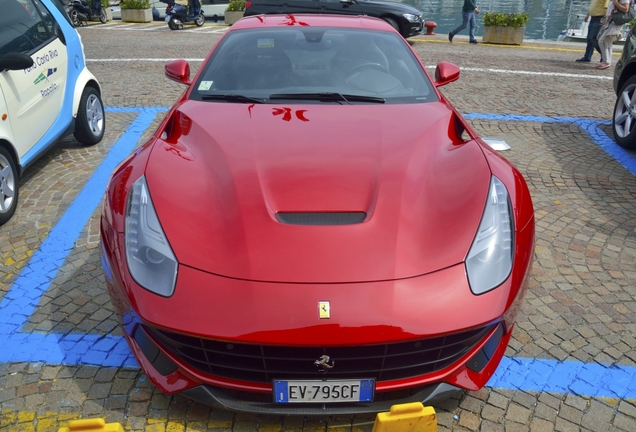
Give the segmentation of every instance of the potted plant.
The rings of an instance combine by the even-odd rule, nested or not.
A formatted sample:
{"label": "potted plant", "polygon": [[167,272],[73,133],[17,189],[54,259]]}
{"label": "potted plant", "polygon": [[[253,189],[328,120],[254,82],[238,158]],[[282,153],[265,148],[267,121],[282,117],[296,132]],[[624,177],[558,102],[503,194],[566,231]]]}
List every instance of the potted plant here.
{"label": "potted plant", "polygon": [[522,45],[526,25],[530,18],[528,13],[509,13],[487,12],[483,14],[484,34],[483,32],[482,42],[489,43],[518,45]]}
{"label": "potted plant", "polygon": [[152,22],[153,18],[149,0],[121,0],[120,4],[121,10],[121,20],[127,22],[140,22],[144,23],[148,22]]}
{"label": "potted plant", "polygon": [[232,25],[241,18],[243,17],[245,9],[245,0],[230,0],[227,7],[225,11],[224,18],[225,23],[231,26]]}

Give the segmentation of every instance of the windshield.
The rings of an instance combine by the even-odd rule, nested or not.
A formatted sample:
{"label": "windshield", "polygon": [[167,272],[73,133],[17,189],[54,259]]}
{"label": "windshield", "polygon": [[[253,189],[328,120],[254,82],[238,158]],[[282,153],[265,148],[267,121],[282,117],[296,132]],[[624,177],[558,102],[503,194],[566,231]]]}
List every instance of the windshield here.
{"label": "windshield", "polygon": [[308,27],[287,27],[271,29],[258,29],[230,32],[223,40],[204,68],[193,88],[190,99],[219,102],[266,103],[287,99],[292,103],[337,103],[341,104],[390,103],[422,103],[438,100],[431,83],[407,44],[399,35],[388,32],[355,29]]}

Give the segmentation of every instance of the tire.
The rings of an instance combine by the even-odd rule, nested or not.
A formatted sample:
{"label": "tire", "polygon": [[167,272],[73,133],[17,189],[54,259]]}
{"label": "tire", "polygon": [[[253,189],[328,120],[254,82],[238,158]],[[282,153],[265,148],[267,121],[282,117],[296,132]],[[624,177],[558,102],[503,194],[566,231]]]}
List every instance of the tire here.
{"label": "tire", "polygon": [[94,145],[101,141],[105,130],[105,115],[103,105],[99,94],[93,87],[86,87],[83,92],[81,98],[76,119],[74,135],[79,142],[84,145]]}
{"label": "tire", "polygon": [[79,18],[78,13],[76,10],[72,10],[69,16],[73,25],[76,27],[82,26],[81,25],[81,21]]}
{"label": "tire", "polygon": [[196,19],[195,22],[196,26],[200,27],[201,25],[202,27],[205,21],[205,18],[202,12]]}
{"label": "tire", "polygon": [[612,123],[612,130],[615,141],[622,147],[628,149],[636,149],[636,75],[629,78],[622,87],[618,94],[614,109]]}
{"label": "tire", "polygon": [[398,33],[402,34],[400,27],[396,20],[392,18],[388,17],[383,17],[382,19],[394,28]]}
{"label": "tire", "polygon": [[174,19],[170,19],[168,22],[168,25],[171,30],[177,30],[179,29],[179,25],[177,24],[176,23]]}
{"label": "tire", "polygon": [[0,225],[4,224],[12,217],[16,210],[19,197],[19,182],[17,168],[12,156],[5,148],[0,146]]}
{"label": "tire", "polygon": [[106,12],[103,7],[101,10],[100,17],[100,22],[102,23],[106,23],[107,21],[107,17]]}

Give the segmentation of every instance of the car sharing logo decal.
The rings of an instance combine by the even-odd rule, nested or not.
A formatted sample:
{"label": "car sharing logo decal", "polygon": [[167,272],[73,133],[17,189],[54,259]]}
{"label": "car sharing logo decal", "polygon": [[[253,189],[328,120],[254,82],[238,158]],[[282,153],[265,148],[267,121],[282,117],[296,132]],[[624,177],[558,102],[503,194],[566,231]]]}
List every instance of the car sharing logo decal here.
{"label": "car sharing logo decal", "polygon": [[44,72],[43,72],[38,75],[34,82],[36,85],[45,80],[46,80],[48,81],[48,77],[52,75],[56,72],[57,72],[57,68],[48,68],[45,74]]}

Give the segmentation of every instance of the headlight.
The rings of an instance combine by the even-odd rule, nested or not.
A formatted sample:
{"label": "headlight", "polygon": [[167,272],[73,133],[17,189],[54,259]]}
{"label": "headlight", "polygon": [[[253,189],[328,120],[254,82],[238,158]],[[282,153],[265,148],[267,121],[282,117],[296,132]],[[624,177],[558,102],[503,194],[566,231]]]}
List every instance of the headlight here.
{"label": "headlight", "polygon": [[410,22],[420,22],[421,20],[420,16],[419,16],[412,14],[403,14],[403,17]]}
{"label": "headlight", "polygon": [[476,235],[466,260],[466,266],[470,288],[474,294],[482,294],[495,288],[507,279],[512,269],[512,220],[508,193],[502,182],[493,176],[491,180],[487,203]]}
{"label": "headlight", "polygon": [[133,185],[129,193],[126,212],[125,235],[125,243],[126,255],[129,271],[136,282],[144,288],[157,294],[167,297],[173,295],[177,273],[177,262],[160,224],[152,202],[144,176],[141,176]]}

